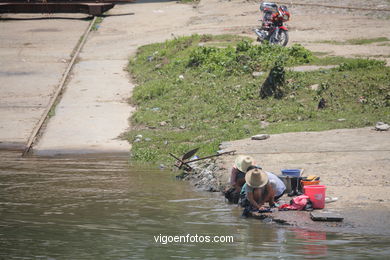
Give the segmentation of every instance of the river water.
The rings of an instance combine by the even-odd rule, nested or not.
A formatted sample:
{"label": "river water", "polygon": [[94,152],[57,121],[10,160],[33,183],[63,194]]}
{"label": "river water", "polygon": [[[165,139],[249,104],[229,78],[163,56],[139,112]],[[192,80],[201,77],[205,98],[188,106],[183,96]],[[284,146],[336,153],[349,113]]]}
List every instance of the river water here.
{"label": "river water", "polygon": [[[364,258],[369,257],[386,258],[390,253],[390,237],[382,237],[309,231],[267,224],[255,219],[244,219],[240,217],[241,210],[235,206],[227,205],[220,194],[196,191],[187,183],[177,180],[171,172],[158,169],[131,166],[125,156],[112,156],[88,157],[20,158],[19,154],[11,152],[0,152],[0,259],[146,259],[183,258],[193,259],[220,258],[241,259],[262,257],[287,259],[300,258]],[[206,242],[207,235],[211,241],[216,235],[220,241],[233,239],[233,242]],[[175,238],[177,242],[168,243]]]}

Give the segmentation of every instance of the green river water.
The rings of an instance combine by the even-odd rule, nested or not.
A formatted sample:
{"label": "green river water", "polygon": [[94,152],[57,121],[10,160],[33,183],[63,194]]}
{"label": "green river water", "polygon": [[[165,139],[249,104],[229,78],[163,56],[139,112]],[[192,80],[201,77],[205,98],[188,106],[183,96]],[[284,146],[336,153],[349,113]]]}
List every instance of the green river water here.
{"label": "green river water", "polygon": [[[221,259],[274,258],[282,259],[321,258],[353,259],[360,258],[386,258],[390,253],[390,238],[385,236],[370,236],[309,231],[263,223],[258,220],[240,218],[241,210],[235,206],[228,205],[220,194],[196,191],[187,183],[176,180],[172,173],[158,169],[130,166],[126,157],[116,156],[67,158],[63,157],[45,158],[20,158],[20,154],[9,152],[0,152],[0,259],[160,259],[173,258],[184,259]],[[188,236],[191,240],[197,237],[232,236],[233,243],[184,241],[168,243],[156,242],[156,238],[171,236]]]}

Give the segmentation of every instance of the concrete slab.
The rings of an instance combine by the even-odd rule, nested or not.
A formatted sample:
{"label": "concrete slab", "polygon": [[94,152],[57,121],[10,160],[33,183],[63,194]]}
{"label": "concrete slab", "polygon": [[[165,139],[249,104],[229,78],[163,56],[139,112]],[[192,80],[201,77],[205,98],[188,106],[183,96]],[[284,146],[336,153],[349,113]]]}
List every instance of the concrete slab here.
{"label": "concrete slab", "polygon": [[50,155],[80,153],[125,152],[129,152],[129,145],[127,141],[121,140],[117,137],[128,128],[128,119],[132,111],[131,107],[127,104],[127,99],[130,95],[132,86],[128,81],[127,76],[127,72],[122,69],[123,61],[119,60],[109,60],[107,61],[96,60],[92,61],[82,61],[75,66],[74,70],[74,74],[62,98],[55,111],[55,116],[51,118],[43,134],[38,143],[34,147],[34,154],[41,155]]}
{"label": "concrete slab", "polygon": [[[13,18],[0,21],[0,30],[2,34],[0,41],[0,92],[0,148],[24,149],[33,129],[40,119],[53,94],[70,59],[73,50],[89,23],[84,16],[62,14],[60,19],[56,19],[57,15],[2,15],[1,18]],[[36,19],[45,17],[51,19]]]}
{"label": "concrete slab", "polygon": [[185,32],[183,25],[189,18],[184,11],[182,16],[176,17],[176,22],[172,24],[172,14],[178,13],[178,9],[192,12],[192,5],[179,5],[174,2],[164,3],[141,1],[141,3],[117,6],[108,13],[112,15],[105,17],[98,30],[91,33],[80,55],[80,60],[73,69],[73,74],[58,105],[54,116],[49,121],[43,134],[33,148],[34,155],[52,155],[74,153],[92,153],[129,152],[131,147],[127,141],[118,139],[119,135],[127,130],[129,126],[128,120],[133,110],[127,103],[131,95],[133,87],[126,69],[130,57],[140,45],[172,38],[170,28],[179,28]]}

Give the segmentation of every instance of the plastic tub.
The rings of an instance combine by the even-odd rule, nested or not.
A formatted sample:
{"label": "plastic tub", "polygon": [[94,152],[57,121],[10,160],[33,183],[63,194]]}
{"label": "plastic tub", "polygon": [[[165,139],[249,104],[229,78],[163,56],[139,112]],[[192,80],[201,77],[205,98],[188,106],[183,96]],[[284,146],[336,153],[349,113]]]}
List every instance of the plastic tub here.
{"label": "plastic tub", "polygon": [[325,196],[326,186],[324,185],[307,185],[303,187],[304,189],[304,194],[307,195],[312,203],[314,209],[323,209],[325,206]]}
{"label": "plastic tub", "polygon": [[301,169],[282,169],[281,171],[283,175],[293,177],[300,177],[301,171]]}

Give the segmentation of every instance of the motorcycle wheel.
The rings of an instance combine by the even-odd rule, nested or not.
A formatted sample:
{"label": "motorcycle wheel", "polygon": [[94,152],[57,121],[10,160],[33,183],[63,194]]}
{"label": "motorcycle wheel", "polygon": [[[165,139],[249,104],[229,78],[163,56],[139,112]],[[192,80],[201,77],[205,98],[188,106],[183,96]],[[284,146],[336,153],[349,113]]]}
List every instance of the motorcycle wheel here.
{"label": "motorcycle wheel", "polygon": [[289,38],[288,33],[287,31],[280,29],[282,30],[279,30],[278,34],[275,38],[274,34],[270,41],[272,45],[273,44],[277,44],[282,46],[286,46],[288,42]]}

